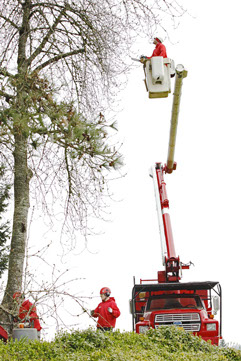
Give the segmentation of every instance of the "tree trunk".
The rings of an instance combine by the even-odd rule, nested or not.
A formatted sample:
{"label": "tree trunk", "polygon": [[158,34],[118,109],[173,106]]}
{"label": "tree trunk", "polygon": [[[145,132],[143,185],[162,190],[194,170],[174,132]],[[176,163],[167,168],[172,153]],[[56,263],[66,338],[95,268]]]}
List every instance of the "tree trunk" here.
{"label": "tree trunk", "polygon": [[28,125],[26,124],[27,118],[20,118],[23,114],[27,115],[27,107],[25,103],[25,98],[26,94],[23,85],[28,66],[26,59],[26,46],[29,33],[29,20],[30,16],[31,0],[25,0],[22,4],[23,13],[22,16],[22,24],[19,30],[18,57],[17,61],[18,71],[18,75],[17,94],[15,106],[19,116],[13,123],[14,141],[14,150],[13,154],[14,158],[14,210],[11,242],[8,271],[8,278],[3,300],[1,305],[0,316],[1,324],[11,335],[13,320],[11,313],[14,311],[13,294],[17,291],[22,291],[22,285],[26,246],[27,228],[27,222],[29,206],[29,187],[30,173],[28,169],[27,156]]}
{"label": "tree trunk", "polygon": [[[22,290],[23,272],[25,256],[25,251],[27,232],[27,222],[29,206],[29,175],[27,161],[27,139],[21,134],[16,134],[15,137],[14,164],[14,206],[13,227],[10,251],[8,273],[8,279],[2,304],[3,309],[13,310],[13,306],[12,297],[15,292]],[[12,317],[4,312],[4,315],[1,314],[1,324],[7,331],[11,333],[11,329]]]}

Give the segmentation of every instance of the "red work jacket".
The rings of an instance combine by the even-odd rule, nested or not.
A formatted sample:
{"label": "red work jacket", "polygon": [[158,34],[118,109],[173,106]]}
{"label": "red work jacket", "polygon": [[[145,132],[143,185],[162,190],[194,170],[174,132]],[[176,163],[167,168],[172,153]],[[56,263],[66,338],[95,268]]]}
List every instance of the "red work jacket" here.
{"label": "red work jacket", "polygon": [[34,322],[34,328],[36,328],[38,332],[39,331],[43,328],[40,325],[39,319],[37,314],[36,311],[36,307],[28,300],[24,300],[19,310],[19,315],[18,317],[22,320],[24,320],[26,318],[30,319],[30,322]]}
{"label": "red work jacket", "polygon": [[[120,315],[120,311],[113,297],[111,297],[107,300],[101,302],[94,311],[93,317],[98,317],[97,323],[97,328],[105,327],[109,327],[114,328],[116,323],[116,317],[117,319]],[[108,310],[108,307],[112,308],[113,312],[111,314]]]}
{"label": "red work jacket", "polygon": [[155,56],[162,56],[163,58],[167,58],[166,47],[161,43],[157,43],[155,48],[151,57],[148,57],[148,59],[149,59]]}

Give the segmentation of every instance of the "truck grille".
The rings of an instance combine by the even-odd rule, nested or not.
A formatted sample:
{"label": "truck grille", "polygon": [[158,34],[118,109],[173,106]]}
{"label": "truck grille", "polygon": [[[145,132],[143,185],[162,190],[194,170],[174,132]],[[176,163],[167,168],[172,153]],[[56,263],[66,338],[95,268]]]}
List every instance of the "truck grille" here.
{"label": "truck grille", "polygon": [[200,315],[197,313],[188,313],[184,314],[159,314],[155,316],[155,328],[159,327],[160,326],[167,326],[174,325],[182,327],[187,331],[196,332],[200,331],[201,322],[200,321]]}

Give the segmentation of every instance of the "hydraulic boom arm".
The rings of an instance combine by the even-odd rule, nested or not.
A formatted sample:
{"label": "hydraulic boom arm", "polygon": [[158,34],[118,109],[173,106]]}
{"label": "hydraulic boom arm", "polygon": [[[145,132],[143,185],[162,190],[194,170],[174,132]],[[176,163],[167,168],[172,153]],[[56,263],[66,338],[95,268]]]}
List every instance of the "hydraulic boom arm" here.
{"label": "hydraulic boom arm", "polygon": [[166,189],[166,184],[164,178],[165,167],[163,167],[161,163],[156,163],[152,170],[152,177],[153,177],[155,193],[157,209],[161,242],[163,264],[165,267],[165,271],[158,271],[158,283],[167,282],[178,282],[181,278],[180,269],[189,269],[189,265],[185,265],[180,262],[180,258],[176,254],[173,236],[172,232],[171,221],[169,211],[169,202]]}

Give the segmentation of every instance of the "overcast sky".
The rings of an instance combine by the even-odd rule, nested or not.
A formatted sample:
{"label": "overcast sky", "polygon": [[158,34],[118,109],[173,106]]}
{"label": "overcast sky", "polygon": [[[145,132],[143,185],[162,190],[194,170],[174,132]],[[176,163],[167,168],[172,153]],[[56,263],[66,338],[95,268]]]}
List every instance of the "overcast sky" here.
{"label": "overcast sky", "polygon": [[[241,343],[240,334],[241,314],[239,307],[241,297],[240,282],[240,244],[241,240],[240,227],[240,206],[241,202],[240,185],[240,131],[241,127],[240,106],[240,18],[241,5],[239,0],[222,1],[218,0],[187,1],[184,2],[189,11],[180,21],[178,29],[169,31],[170,39],[164,39],[168,56],[174,59],[176,64],[182,63],[188,71],[188,78],[184,78],[178,129],[176,151],[177,170],[172,175],[166,175],[167,190],[170,202],[170,212],[176,250],[183,263],[191,261],[196,265],[190,271],[184,271],[183,281],[220,281],[223,292],[223,336],[226,341]],[[152,179],[148,176],[149,168],[157,162],[166,162],[172,101],[172,94],[166,99],[149,99],[143,83],[143,68],[136,63],[136,67],[129,75],[127,88],[122,94],[121,111],[118,115],[119,140],[123,142],[122,151],[124,155],[126,176],[113,183],[112,188],[116,202],[111,203],[110,209],[112,222],[102,224],[101,229],[106,234],[93,238],[89,243],[89,248],[92,253],[86,252],[63,260],[73,267],[73,274],[87,278],[78,284],[81,294],[97,296],[88,300],[86,306],[91,309],[97,306],[99,300],[99,289],[104,286],[110,287],[122,313],[116,324],[122,330],[131,330],[131,318],[128,307],[128,301],[131,296],[134,275],[138,283],[140,278],[156,278],[157,271],[161,269],[161,253]],[[138,45],[137,56],[141,54],[151,55],[153,47],[149,39],[142,39]],[[94,322],[83,316],[78,319],[80,327],[94,326]],[[165,36],[160,29],[159,34]]]}

